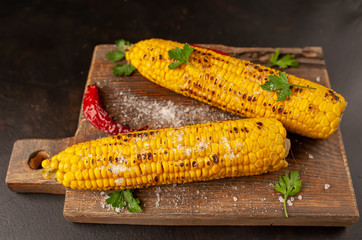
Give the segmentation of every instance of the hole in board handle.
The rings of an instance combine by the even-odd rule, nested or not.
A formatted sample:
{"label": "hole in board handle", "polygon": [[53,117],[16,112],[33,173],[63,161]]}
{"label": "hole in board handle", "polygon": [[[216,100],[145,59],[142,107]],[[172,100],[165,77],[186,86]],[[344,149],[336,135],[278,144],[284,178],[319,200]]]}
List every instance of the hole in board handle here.
{"label": "hole in board handle", "polygon": [[36,151],[31,154],[30,155],[28,160],[28,164],[31,169],[40,169],[42,168],[41,164],[43,160],[48,159],[50,158],[50,154],[43,150],[39,150],[37,151]]}

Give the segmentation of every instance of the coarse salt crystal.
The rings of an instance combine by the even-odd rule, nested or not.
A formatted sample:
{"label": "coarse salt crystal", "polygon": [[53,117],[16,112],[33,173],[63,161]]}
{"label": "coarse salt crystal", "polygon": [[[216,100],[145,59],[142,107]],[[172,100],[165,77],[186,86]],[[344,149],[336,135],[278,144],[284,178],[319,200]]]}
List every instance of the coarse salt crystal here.
{"label": "coarse salt crystal", "polygon": [[312,154],[309,154],[309,158],[312,159],[314,158]]}
{"label": "coarse salt crystal", "polygon": [[320,77],[318,77],[320,76],[316,77],[316,82],[320,82]]}
{"label": "coarse salt crystal", "polygon": [[292,206],[294,204],[289,200],[287,200],[287,202],[288,206]]}
{"label": "coarse salt crystal", "polygon": [[233,199],[236,203],[237,199],[238,201],[237,197],[233,197]]}
{"label": "coarse salt crystal", "polygon": [[330,184],[325,184],[324,188],[326,189],[326,190],[330,188]]}
{"label": "coarse salt crystal", "polygon": [[200,193],[199,189],[198,191],[197,189],[196,194],[199,195]]}
{"label": "coarse salt crystal", "polygon": [[157,200],[155,204],[156,207],[159,207],[160,205],[160,196],[161,188],[160,187],[156,187],[155,193],[156,193]]}
{"label": "coarse salt crystal", "polygon": [[293,202],[294,201],[294,197],[292,197],[289,199]]}
{"label": "coarse salt crystal", "polygon": [[278,198],[280,202],[284,202],[284,200],[282,196],[278,196],[280,197]]}
{"label": "coarse salt crystal", "polygon": [[[164,127],[177,127],[191,124],[224,120],[239,119],[240,117],[234,114],[215,111],[208,105],[183,107],[170,101],[165,101],[153,100],[152,97],[148,97],[133,95],[130,90],[123,92],[116,94],[118,100],[116,109],[123,114],[118,117],[122,119],[132,118],[131,125],[138,126],[148,124],[150,129],[154,129]],[[133,113],[128,117],[127,113]]]}
{"label": "coarse salt crystal", "polygon": [[302,195],[299,195],[298,198],[300,200],[302,200]]}

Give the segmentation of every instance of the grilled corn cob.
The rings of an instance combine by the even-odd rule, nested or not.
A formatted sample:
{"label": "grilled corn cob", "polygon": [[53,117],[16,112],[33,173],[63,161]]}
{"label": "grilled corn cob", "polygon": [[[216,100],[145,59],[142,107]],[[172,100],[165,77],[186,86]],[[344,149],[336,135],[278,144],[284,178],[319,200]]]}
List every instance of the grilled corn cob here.
{"label": "grilled corn cob", "polygon": [[65,186],[75,189],[98,190],[140,188],[155,185],[203,181],[228,177],[255,175],[278,170],[283,167],[287,167],[288,163],[284,160],[289,151],[290,143],[286,136],[286,130],[278,120],[263,118],[256,118],[200,124],[183,127],[143,131],[112,136],[81,143],[71,146],[53,157],[42,162],[43,168],[49,172],[54,172],[58,181]]}
{"label": "grilled corn cob", "polygon": [[168,51],[177,47],[182,48],[184,44],[160,39],[150,39],[134,44],[126,54],[126,59],[144,76],[155,83],[179,93],[245,117],[269,117],[279,119],[288,131],[313,138],[328,138],[337,128],[346,105],[345,100],[341,95],[328,88],[304,79],[287,74],[290,83],[315,88],[316,90],[292,87],[293,94],[288,100],[277,102],[276,92],[263,91],[260,86],[269,80],[267,76],[276,74],[280,71],[246,61],[219,54],[209,50],[196,47],[190,56],[189,61],[195,68],[185,63],[171,71],[168,67],[174,60],[169,57]]}

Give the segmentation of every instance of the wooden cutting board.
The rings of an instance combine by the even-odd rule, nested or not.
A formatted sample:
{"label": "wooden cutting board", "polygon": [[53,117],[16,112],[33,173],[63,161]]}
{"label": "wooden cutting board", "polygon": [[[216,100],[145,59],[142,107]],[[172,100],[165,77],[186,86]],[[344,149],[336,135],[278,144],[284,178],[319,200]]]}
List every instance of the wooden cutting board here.
{"label": "wooden cutting board", "polygon": [[[141,200],[143,212],[136,214],[125,212],[117,214],[104,206],[104,193],[66,189],[56,181],[43,179],[39,171],[30,168],[28,162],[30,156],[34,156],[40,150],[44,151],[36,156],[40,161],[43,157],[41,153],[52,156],[72,144],[106,135],[89,124],[80,110],[78,128],[74,137],[53,140],[43,139],[18,140],[14,145],[6,178],[7,187],[16,192],[27,192],[65,194],[64,215],[67,220],[74,222],[151,225],[272,225],[299,226],[346,226],[355,223],[359,219],[359,215],[340,129],[328,140],[315,140],[288,133],[292,146],[288,157],[289,167],[278,172],[270,173],[260,176],[231,178],[206,182],[154,187],[136,190],[133,194]],[[95,83],[99,86],[104,107],[115,120],[135,128],[148,124],[152,128],[169,127],[176,123],[190,124],[227,119],[239,118],[237,115],[230,114],[178,94],[152,83],[136,72],[130,77],[113,77],[111,67],[116,65],[105,58],[105,53],[117,48],[113,45],[100,45],[95,48],[86,86]],[[279,48],[282,54],[293,53],[301,64],[298,68],[286,69],[288,73],[311,80],[330,87],[328,76],[321,47],[307,47],[303,48]],[[293,205],[288,207],[289,218],[285,218],[282,204],[279,200],[280,194],[274,190],[274,184],[284,173],[299,169],[303,185],[300,194],[294,197]],[[266,65],[270,56],[274,53],[274,48],[240,48],[209,44],[205,46],[229,53],[235,57]],[[168,107],[172,106],[183,114],[177,114],[171,122],[151,117],[150,106],[163,105]],[[142,116],[142,105],[146,110]]]}

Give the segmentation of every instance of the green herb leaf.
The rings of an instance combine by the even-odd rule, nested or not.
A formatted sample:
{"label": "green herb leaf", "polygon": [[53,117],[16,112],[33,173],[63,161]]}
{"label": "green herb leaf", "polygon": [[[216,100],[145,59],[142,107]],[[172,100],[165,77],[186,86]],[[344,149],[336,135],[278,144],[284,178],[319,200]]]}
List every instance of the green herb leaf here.
{"label": "green herb leaf", "polygon": [[120,190],[119,192],[115,192],[111,193],[108,194],[109,198],[106,199],[106,203],[112,205],[113,208],[116,213],[120,213],[120,212],[116,210],[120,210],[126,205],[127,210],[132,213],[137,212],[142,212],[142,210],[140,206],[139,207],[140,201],[138,198],[134,198],[132,192],[129,190]]}
{"label": "green herb leaf", "polygon": [[112,61],[115,62],[122,60],[125,56],[125,52],[115,51],[110,51],[112,52],[108,52],[106,55],[107,58]]}
{"label": "green herb leaf", "polygon": [[299,64],[296,59],[292,59],[295,57],[291,54],[287,54],[278,60],[280,53],[279,48],[275,49],[275,54],[270,57],[269,61],[272,63],[269,67],[276,66],[278,66],[283,69],[290,67],[298,67],[299,65]]}
{"label": "green herb leaf", "polygon": [[121,60],[124,59],[125,55],[125,50],[127,50],[132,45],[130,42],[123,39],[115,41],[116,47],[117,45],[118,50],[115,50],[107,53],[106,56],[109,60],[116,62]]}
{"label": "green herb leaf", "polygon": [[122,209],[124,206],[124,200],[123,193],[121,190],[120,192],[116,192],[110,193],[108,194],[109,198],[107,200],[106,198],[106,203],[112,205],[113,208],[116,213],[119,213],[119,211],[116,211],[117,208]]}
{"label": "green herb leaf", "polygon": [[184,63],[185,62],[174,62],[172,63],[168,66],[168,67],[173,70],[174,69]]}
{"label": "green herb leaf", "polygon": [[177,47],[174,49],[168,51],[169,57],[170,57],[178,61],[179,62],[174,62],[168,66],[170,69],[174,69],[179,66],[185,63],[195,68],[197,68],[189,62],[189,58],[191,54],[194,49],[195,48],[191,47],[190,46],[187,42],[183,47],[183,49],[181,49],[178,47]]}
{"label": "green herb leaf", "polygon": [[134,198],[132,192],[128,189],[126,190],[123,191],[123,192],[126,203],[127,210],[132,213],[135,212],[142,212],[142,210],[140,206],[139,207],[140,201],[138,198]]}
{"label": "green herb leaf", "polygon": [[300,191],[302,182],[300,179],[299,172],[298,170],[296,171],[292,171],[289,176],[287,172],[284,176],[279,178],[279,181],[275,183],[275,190],[278,191],[284,195],[284,206],[285,216],[288,217],[287,211],[286,208],[286,202],[288,197],[296,195]]}
{"label": "green herb leaf", "polygon": [[115,43],[119,50],[120,51],[124,51],[131,46],[133,45],[130,42],[123,39],[119,39],[121,40],[116,40]]}
{"label": "green herb leaf", "polygon": [[292,94],[292,90],[291,92],[290,86],[301,87],[299,88],[317,89],[310,87],[297,85],[289,83],[288,80],[287,76],[285,72],[279,72],[279,76],[277,75],[270,75],[268,76],[270,80],[264,83],[261,87],[264,90],[271,91],[275,91],[280,90],[277,94],[277,101],[282,101],[291,96]]}
{"label": "green herb leaf", "polygon": [[125,64],[117,64],[116,66],[112,67],[113,70],[113,74],[119,76],[128,76],[132,74],[135,70],[135,69],[131,64],[127,63]]}

